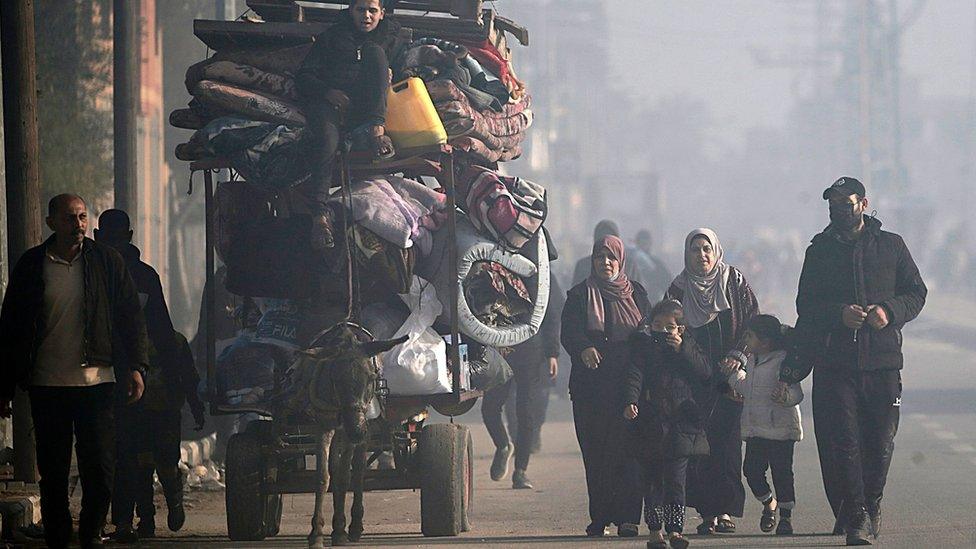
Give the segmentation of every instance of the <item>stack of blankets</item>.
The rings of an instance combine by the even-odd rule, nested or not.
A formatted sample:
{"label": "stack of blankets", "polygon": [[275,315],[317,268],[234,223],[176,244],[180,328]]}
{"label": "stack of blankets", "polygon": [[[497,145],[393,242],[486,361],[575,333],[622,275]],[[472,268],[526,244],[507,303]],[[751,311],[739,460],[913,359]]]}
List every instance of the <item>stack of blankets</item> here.
{"label": "stack of blankets", "polygon": [[190,161],[211,157],[223,157],[229,159],[234,168],[248,181],[272,189],[284,189],[302,182],[308,177],[311,168],[302,159],[306,156],[303,144],[305,116],[301,108],[293,77],[310,48],[310,44],[283,48],[234,50],[219,52],[210,58],[191,66],[187,71],[185,85],[192,98],[187,108],[172,111],[169,121],[172,126],[196,131],[187,142],[177,146],[176,155],[179,160]]}
{"label": "stack of blankets", "polygon": [[512,161],[520,156],[526,132],[532,123],[531,98],[522,82],[516,77],[510,61],[505,59],[494,45],[487,43],[458,43],[426,38],[415,41],[404,48],[396,58],[393,67],[399,77],[417,76],[424,79],[429,93],[448,134],[450,144],[469,154],[471,164],[491,166],[499,162]]}
{"label": "stack of blankets", "polygon": [[[336,195],[325,204],[335,236],[335,248],[311,251],[306,239],[311,223],[303,197],[292,188],[310,178],[307,123],[294,79],[312,44],[226,49],[188,68],[185,83],[191,98],[186,107],[171,112],[170,125],[194,132],[175,152],[184,162],[217,157],[228,160],[240,177],[217,185],[217,251],[227,266],[226,289],[263,303],[256,325],[245,327],[236,343],[219,357],[217,388],[228,404],[250,405],[266,401],[274,387],[275,372],[287,366],[328,316],[345,310],[347,296],[346,261],[351,258],[357,265],[359,295],[365,308],[396,304],[418,276],[437,289],[436,297],[446,312],[451,288],[459,288],[459,320],[467,341],[490,347],[506,347],[522,342],[537,331],[548,302],[549,246],[543,227],[547,212],[545,188],[498,172],[498,163],[517,159],[533,117],[530,94],[515,73],[506,46],[485,42],[454,42],[428,37],[405,43],[390,59],[393,82],[419,76],[424,82],[458,158],[458,233],[452,242],[441,229],[448,216],[444,191],[407,176],[381,175],[352,181],[349,196]],[[404,324],[401,316],[383,313],[378,320],[397,330]],[[447,264],[451,247],[457,250],[458,265]],[[351,222],[349,233],[340,233],[345,221]]]}

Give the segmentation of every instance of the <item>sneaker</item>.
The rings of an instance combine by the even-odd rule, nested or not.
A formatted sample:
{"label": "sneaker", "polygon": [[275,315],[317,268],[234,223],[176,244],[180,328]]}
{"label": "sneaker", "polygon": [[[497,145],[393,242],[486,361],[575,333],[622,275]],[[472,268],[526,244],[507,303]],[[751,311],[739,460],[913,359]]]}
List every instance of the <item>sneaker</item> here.
{"label": "sneaker", "polygon": [[672,532],[669,537],[669,544],[672,549],[685,549],[689,546],[689,542],[682,534],[677,532]]}
{"label": "sneaker", "polygon": [[496,449],[490,468],[490,476],[493,481],[500,481],[508,475],[510,459],[513,453],[512,445],[507,445]]}
{"label": "sneaker", "polygon": [[772,532],[776,526],[776,513],[775,509],[771,509],[763,508],[759,524],[760,530],[765,533]]}
{"label": "sneaker", "polygon": [[617,533],[618,537],[623,537],[627,538],[632,537],[637,537],[639,534],[639,528],[637,524],[629,523],[621,523],[617,528]]}
{"label": "sneaker", "polygon": [[140,520],[137,529],[139,539],[150,539],[156,537],[155,530],[155,525],[154,520]]}
{"label": "sneaker", "polygon": [[869,527],[869,520],[866,512],[863,508],[852,516],[847,526],[846,535],[846,546],[856,546],[871,545]]}
{"label": "sneaker", "polygon": [[845,535],[846,531],[846,523],[842,514],[836,518],[834,526],[832,531],[832,535],[838,536]]}
{"label": "sneaker", "polygon": [[92,538],[78,541],[81,549],[104,549],[105,545],[100,536]]}
{"label": "sneaker", "polygon": [[880,506],[880,504],[868,506],[867,511],[870,524],[870,531],[872,536],[875,540],[879,539],[882,525],[882,516]]}
{"label": "sneaker", "polygon": [[186,517],[182,499],[173,502],[167,501],[168,514],[167,515],[167,525],[170,531],[175,532],[179,531],[183,527]]}
{"label": "sneaker", "polygon": [[791,518],[787,517],[780,517],[780,521],[776,528],[775,535],[793,535],[794,532],[791,520]]}
{"label": "sneaker", "polygon": [[513,489],[533,489],[534,487],[529,479],[528,479],[524,470],[516,469],[512,476]]}
{"label": "sneaker", "polygon": [[604,537],[607,533],[607,526],[590,523],[586,528],[586,537]]}
{"label": "sneaker", "polygon": [[118,544],[129,544],[138,543],[140,538],[139,534],[132,528],[131,524],[126,525],[118,525],[113,535],[113,536]]}

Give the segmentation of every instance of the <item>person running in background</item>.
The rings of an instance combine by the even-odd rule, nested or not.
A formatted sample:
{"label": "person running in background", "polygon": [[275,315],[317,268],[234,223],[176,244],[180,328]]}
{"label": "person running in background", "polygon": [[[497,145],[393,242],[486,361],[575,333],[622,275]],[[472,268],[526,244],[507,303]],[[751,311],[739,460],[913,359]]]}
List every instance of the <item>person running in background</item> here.
{"label": "person running in background", "polygon": [[[727,372],[730,386],[743,396],[744,402],[741,423],[742,437],[746,444],[743,472],[753,495],[764,505],[759,525],[762,532],[771,532],[775,528],[778,535],[793,534],[792,513],[795,503],[793,460],[795,443],[803,439],[799,404],[804,397],[799,384],[792,384],[784,396],[778,393],[778,380],[781,367],[787,356],[787,329],[776,317],[769,315],[757,315],[749,323],[745,338],[750,354],[747,364],[743,367],[732,367]],[[767,468],[771,470],[775,493],[770,488],[766,475]],[[781,517],[777,526],[776,518],[777,508]]]}
{"label": "person running in background", "polygon": [[[530,458],[537,443],[549,396],[548,385],[558,372],[560,316],[564,299],[561,289],[553,276],[551,280],[549,305],[538,333],[523,343],[514,347],[506,359],[514,371],[514,377],[504,384],[488,391],[483,397],[481,409],[483,421],[495,446],[495,453],[490,470],[492,480],[499,481],[507,476],[509,461],[514,451],[515,457],[515,468],[512,478],[513,489],[530,489],[534,488],[526,473]],[[511,409],[513,387],[515,400],[515,422],[510,420],[507,429],[502,417],[502,408]],[[515,431],[515,440],[513,449],[510,431]]]}

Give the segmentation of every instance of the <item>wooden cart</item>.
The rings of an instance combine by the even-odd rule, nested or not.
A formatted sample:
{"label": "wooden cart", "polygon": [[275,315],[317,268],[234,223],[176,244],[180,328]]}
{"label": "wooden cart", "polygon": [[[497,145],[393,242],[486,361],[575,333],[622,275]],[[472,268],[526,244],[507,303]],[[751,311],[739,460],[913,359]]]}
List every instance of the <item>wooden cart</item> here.
{"label": "wooden cart", "polygon": [[[472,409],[481,391],[462,388],[462,345],[453,344],[460,341],[457,311],[457,285],[451,285],[448,358],[453,390],[449,393],[414,397],[386,396],[383,415],[370,422],[369,463],[376,461],[385,451],[393,454],[395,467],[391,470],[368,470],[365,479],[365,490],[420,489],[422,532],[428,536],[453,536],[469,528],[468,512],[472,502],[473,478],[471,436],[466,426],[453,424],[424,425],[431,407],[447,416],[461,415]],[[233,435],[228,444],[226,463],[226,499],[228,534],[232,540],[255,541],[277,534],[281,513],[281,494],[314,492],[317,484],[314,460],[317,449],[317,431],[314,425],[294,425],[275,420],[275,409],[258,406],[221,405],[216,394],[216,344],[214,323],[205,324],[207,383],[212,415],[258,414],[262,419],[250,422],[243,433]],[[453,241],[456,224],[453,153],[448,145],[417,150],[403,150],[395,159],[385,163],[350,162],[350,172],[355,175],[407,173],[436,177],[446,191],[448,220],[444,229]],[[203,171],[206,218],[206,275],[209,288],[215,284],[215,219],[216,213],[214,171],[230,167],[226,161],[215,159],[191,163],[191,171]],[[204,293],[208,320],[217,318],[216,292]],[[450,246],[451,264],[457,265],[456,248]]]}
{"label": "wooden cart", "polygon": [[[454,424],[426,424],[430,408],[451,417],[468,412],[482,392],[462,387],[463,360],[458,317],[458,284],[451,284],[448,358],[452,383],[451,393],[412,397],[386,397],[383,415],[371,421],[367,463],[375,462],[385,451],[393,453],[394,469],[366,470],[365,490],[420,489],[422,528],[424,536],[454,536],[470,528],[469,514],[473,498],[472,436],[466,426]],[[317,482],[314,460],[318,433],[314,425],[290,425],[276,418],[274,409],[218,405],[215,380],[216,350],[214,320],[217,316],[216,291],[204,292],[208,322],[205,328],[207,379],[212,415],[255,413],[261,417],[229,440],[226,463],[226,498],[228,534],[232,540],[257,541],[279,533],[282,494],[314,492]],[[257,23],[199,20],[194,22],[194,35],[214,50],[265,45],[285,46],[306,43],[336,21],[339,10],[326,4],[349,4],[349,0],[338,0],[300,3],[290,0],[249,0],[246,5],[265,22]],[[488,41],[507,54],[506,31],[527,46],[528,32],[483,6],[482,0],[405,0],[398,3],[394,18],[411,33],[448,39]],[[453,242],[456,234],[456,210],[454,152],[449,145],[397,151],[397,157],[379,164],[352,154],[345,160],[352,177],[401,173],[434,177],[446,191],[448,220],[445,229]],[[204,173],[206,212],[206,279],[209,288],[215,288],[215,223],[216,213],[214,172],[231,167],[225,159],[210,159],[193,162],[190,170]],[[458,265],[457,248],[450,245],[450,265]]]}

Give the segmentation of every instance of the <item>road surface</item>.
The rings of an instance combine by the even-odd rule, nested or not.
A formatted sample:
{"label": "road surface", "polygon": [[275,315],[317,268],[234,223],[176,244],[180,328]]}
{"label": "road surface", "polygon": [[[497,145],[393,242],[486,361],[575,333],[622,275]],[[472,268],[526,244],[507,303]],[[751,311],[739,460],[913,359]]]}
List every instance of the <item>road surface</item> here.
{"label": "road surface", "polygon": [[[956,314],[949,303],[933,303],[924,317],[907,331],[905,383],[901,424],[884,504],[885,522],[881,544],[886,547],[940,548],[945,547],[976,547],[976,373],[973,357],[976,350],[976,321],[965,307]],[[511,490],[510,481],[493,482],[487,477],[492,448],[476,409],[460,419],[472,426],[476,455],[476,484],[472,531],[457,538],[426,539],[420,536],[419,493],[410,491],[370,493],[366,495],[366,534],[359,545],[373,547],[431,546],[556,547],[589,546],[644,547],[647,527],[643,526],[641,539],[604,538],[598,541],[581,536],[587,521],[582,466],[566,400],[554,398],[550,409],[551,421],[544,426],[542,453],[534,456],[528,473],[537,490]],[[695,547],[822,547],[844,545],[841,537],[827,535],[833,522],[824,498],[808,402],[803,404],[806,439],[796,446],[797,507],[794,513],[795,537],[778,537],[758,532],[760,505],[753,500],[747,502],[746,517],[738,520],[739,534],[689,537]],[[312,509],[311,495],[285,496],[282,534],[270,541],[250,545],[226,541],[223,493],[190,493],[187,527],[175,537],[165,537],[141,547],[169,547],[175,545],[198,547],[303,547]],[[165,511],[161,501],[157,523],[165,525]],[[693,511],[689,510],[689,532],[697,524]]]}

